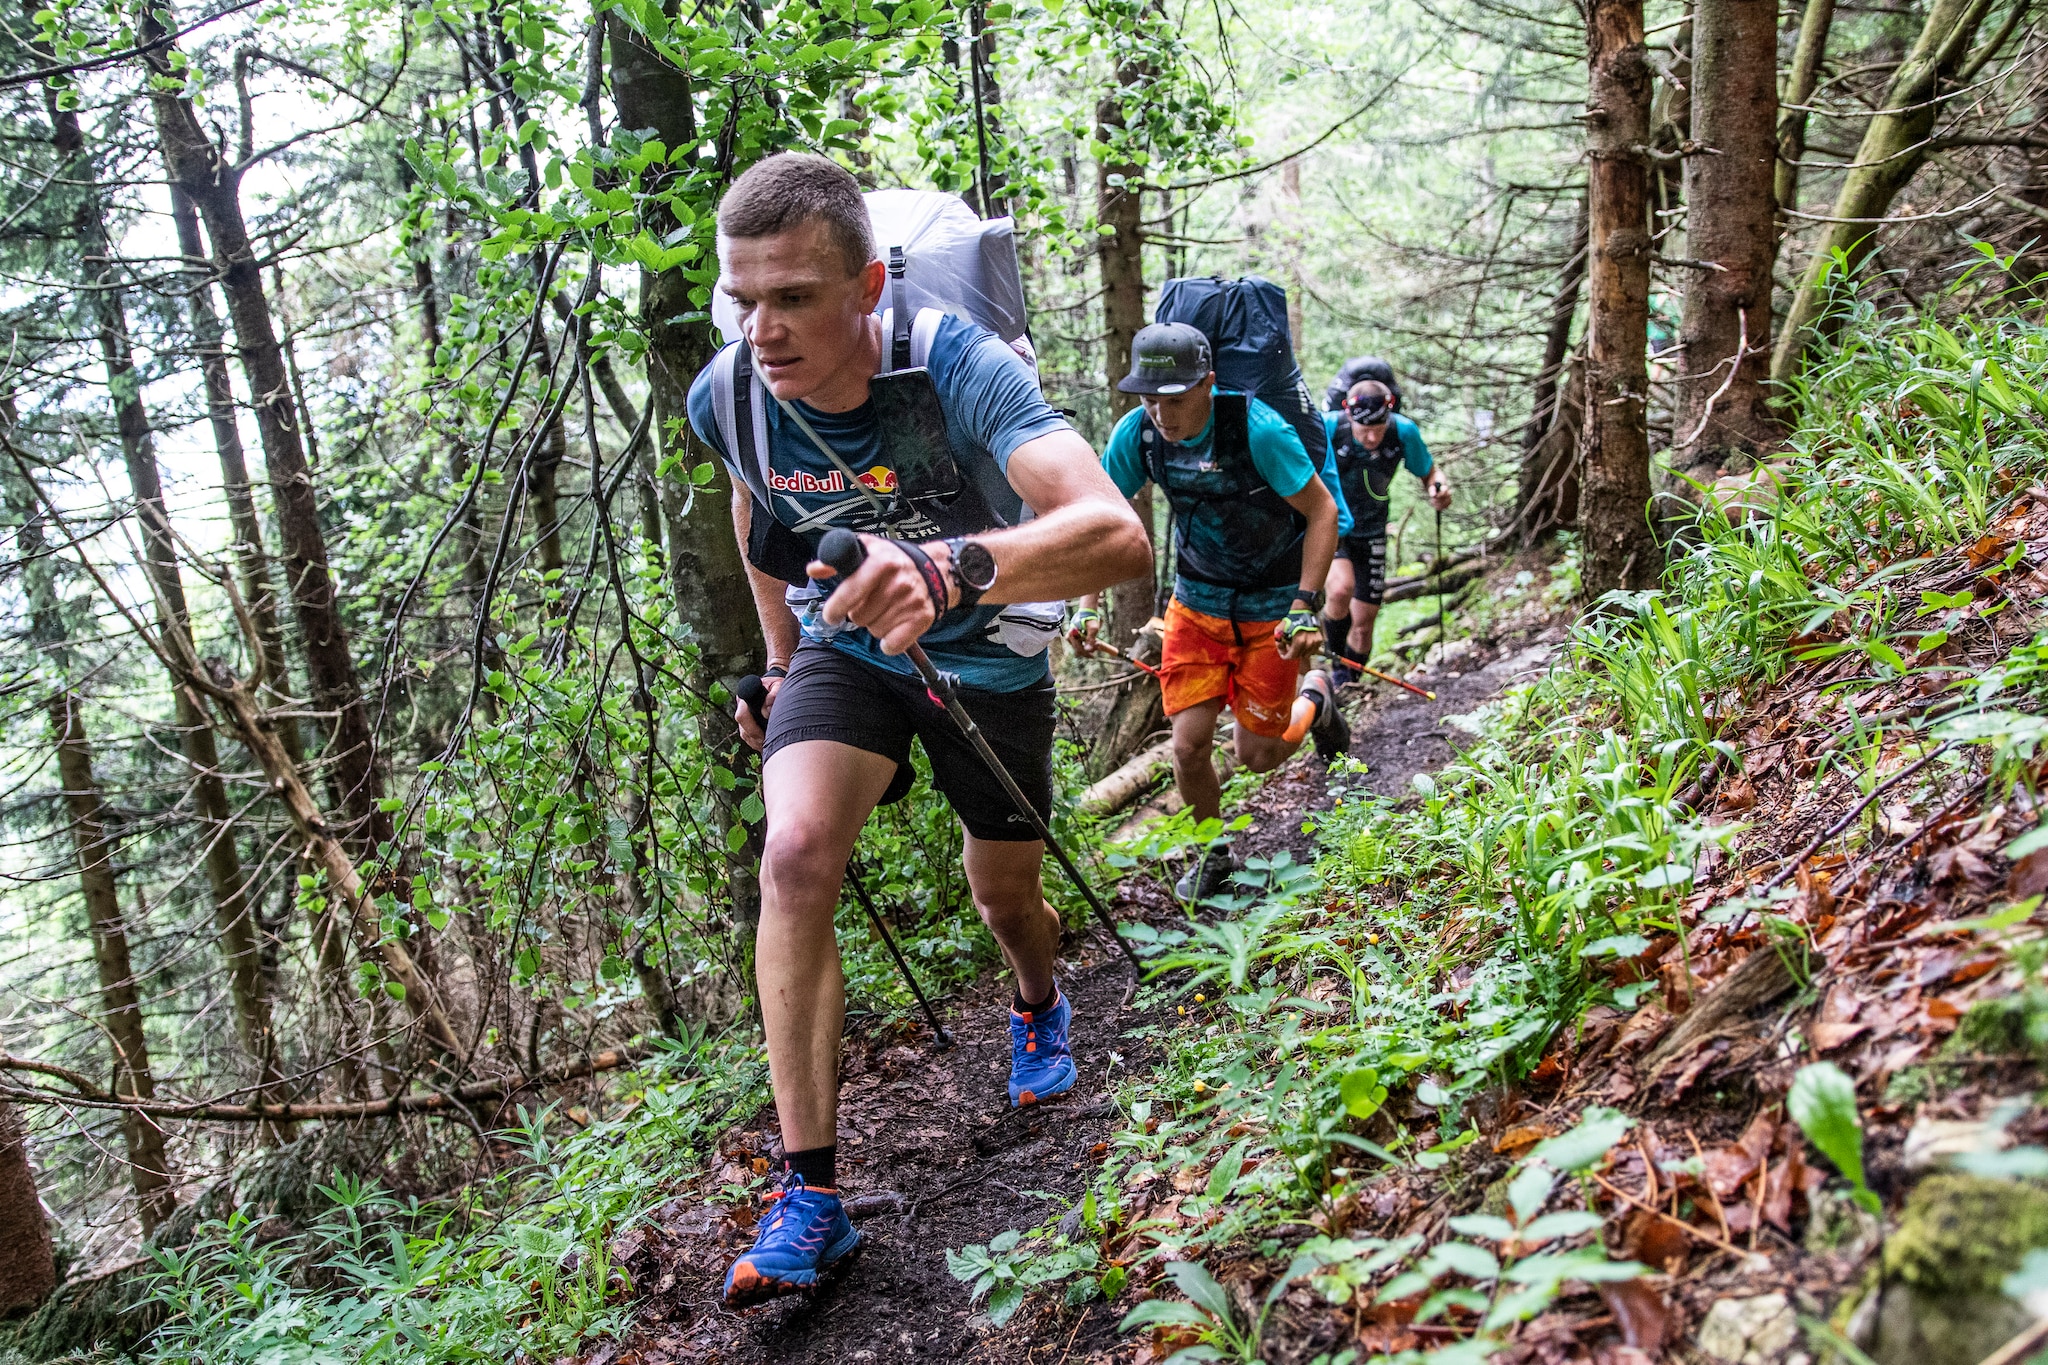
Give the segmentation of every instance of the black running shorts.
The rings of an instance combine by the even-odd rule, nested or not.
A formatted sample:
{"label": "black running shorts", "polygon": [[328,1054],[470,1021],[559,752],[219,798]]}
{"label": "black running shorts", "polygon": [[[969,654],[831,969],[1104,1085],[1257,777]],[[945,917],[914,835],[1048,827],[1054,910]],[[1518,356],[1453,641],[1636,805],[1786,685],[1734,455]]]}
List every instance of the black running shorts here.
{"label": "black running shorts", "polygon": [[1355,577],[1354,600],[1376,606],[1383,602],[1386,580],[1387,539],[1383,534],[1373,537],[1346,536],[1342,538],[1335,553],[1335,557],[1348,559],[1352,564]]}
{"label": "black running shorts", "polygon": [[[799,647],[769,713],[763,761],[788,744],[817,740],[835,741],[894,760],[899,768],[880,804],[889,804],[906,796],[915,777],[909,761],[912,738],[921,740],[937,786],[974,838],[989,841],[1036,841],[1038,837],[980,756],[920,680],[873,666],[828,645],[806,639]],[[1055,690],[1049,678],[1017,692],[992,692],[961,687],[959,697],[981,732],[1042,819],[1050,819],[1052,783],[1051,757],[1056,715]]]}

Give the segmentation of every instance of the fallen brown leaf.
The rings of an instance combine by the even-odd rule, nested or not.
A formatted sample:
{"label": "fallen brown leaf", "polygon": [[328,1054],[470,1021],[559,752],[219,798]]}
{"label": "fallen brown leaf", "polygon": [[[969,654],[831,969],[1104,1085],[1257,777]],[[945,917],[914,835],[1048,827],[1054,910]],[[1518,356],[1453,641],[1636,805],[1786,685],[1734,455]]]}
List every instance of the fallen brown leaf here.
{"label": "fallen brown leaf", "polygon": [[2015,900],[2048,893],[2048,847],[2027,854],[2013,865],[2007,882],[2007,894]]}
{"label": "fallen brown leaf", "polygon": [[1819,1015],[1806,1031],[1809,1040],[1816,1050],[1823,1053],[1838,1048],[1867,1029],[1869,1024],[1854,1022],[1864,1003],[1852,981],[1838,978],[1830,987],[1823,1001]]}
{"label": "fallen brown leaf", "polygon": [[1640,1279],[1599,1285],[1600,1295],[1619,1326],[1626,1347],[1645,1352],[1656,1352],[1662,1347],[1671,1322],[1670,1307],[1661,1291]]}
{"label": "fallen brown leaf", "polygon": [[[1777,1130],[1776,1106],[1768,1106],[1754,1116],[1737,1142],[1731,1146],[1705,1153],[1704,1163],[1707,1182],[1718,1200],[1727,1201],[1752,1177],[1768,1155]],[[1728,1210],[1732,1228],[1734,1210]]]}
{"label": "fallen brown leaf", "polygon": [[1513,1127],[1504,1132],[1494,1145],[1494,1151],[1499,1154],[1513,1154],[1551,1136],[1553,1130],[1547,1125],[1539,1123]]}
{"label": "fallen brown leaf", "polygon": [[1634,1209],[1624,1225],[1620,1251],[1624,1258],[1637,1260],[1674,1275],[1680,1272],[1691,1247],[1691,1241],[1682,1230],[1667,1220],[1642,1209]]}

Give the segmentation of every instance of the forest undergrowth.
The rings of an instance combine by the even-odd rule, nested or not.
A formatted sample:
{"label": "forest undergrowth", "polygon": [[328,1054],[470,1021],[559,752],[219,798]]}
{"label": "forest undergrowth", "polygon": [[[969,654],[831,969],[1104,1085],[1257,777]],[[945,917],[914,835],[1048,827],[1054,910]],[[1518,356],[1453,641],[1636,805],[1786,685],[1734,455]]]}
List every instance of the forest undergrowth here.
{"label": "forest undergrowth", "polygon": [[[1068,1340],[1077,1315],[1115,1313],[1128,1335],[1096,1360],[1645,1360],[1698,1333],[1718,1302],[1770,1294],[1811,1353],[1888,1359],[1874,1308],[1927,1271],[1908,1234],[1916,1179],[1945,1160],[1980,1182],[2048,1174],[2033,1108],[1994,1101],[2037,1089],[2048,1036],[2048,832],[2035,829],[2048,664],[2048,328],[2011,317],[1947,325],[1864,316],[1803,381],[1799,430],[1727,513],[1707,513],[1657,591],[1612,595],[1582,617],[1550,671],[1482,708],[1470,744],[1401,799],[1371,794],[1342,762],[1313,824],[1318,861],[1252,860],[1229,894],[1177,925],[1128,930],[1150,967],[1153,1022],[1128,1035],[1158,1065],[1128,1074],[1086,1195],[1035,1224],[947,1252],[962,1294],[1018,1341]],[[72,1346],[84,1320],[118,1322],[121,1348],[148,1362],[615,1359],[640,1295],[621,1246],[765,1099],[765,1070],[746,1018],[663,1045],[627,1079],[577,1088],[472,1143],[477,1169],[454,1196],[412,1191],[373,1160],[266,1202],[253,1175],[221,1190],[180,1245],[156,1247],[144,1289],[61,1294],[16,1339],[37,1358]],[[872,827],[863,857],[922,977],[943,992],[996,961],[950,876],[951,824],[915,798]],[[857,1028],[902,1028],[908,1000],[854,907],[842,922]],[[1107,868],[1145,877],[1156,854],[1216,832],[1170,821],[1104,854]],[[768,1182],[760,1159],[715,1196],[739,1208]],[[1934,1159],[1906,1140],[1936,1118],[1950,1125]],[[2044,1277],[2033,1259],[1997,1272],[2017,1294]]]}

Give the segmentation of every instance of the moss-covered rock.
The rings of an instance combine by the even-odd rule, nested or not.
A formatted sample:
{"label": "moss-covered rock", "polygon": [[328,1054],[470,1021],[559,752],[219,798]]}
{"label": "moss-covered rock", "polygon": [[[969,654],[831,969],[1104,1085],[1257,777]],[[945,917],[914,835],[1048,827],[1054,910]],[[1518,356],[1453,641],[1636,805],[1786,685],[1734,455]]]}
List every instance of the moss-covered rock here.
{"label": "moss-covered rock", "polygon": [[2033,1247],[2048,1247],[2048,1191],[2026,1183],[1943,1173],[1926,1179],[1914,1190],[1883,1253],[1884,1295],[1873,1356],[1883,1365],[1975,1365],[2032,1322],[2028,1310],[2002,1293],[2001,1283]]}

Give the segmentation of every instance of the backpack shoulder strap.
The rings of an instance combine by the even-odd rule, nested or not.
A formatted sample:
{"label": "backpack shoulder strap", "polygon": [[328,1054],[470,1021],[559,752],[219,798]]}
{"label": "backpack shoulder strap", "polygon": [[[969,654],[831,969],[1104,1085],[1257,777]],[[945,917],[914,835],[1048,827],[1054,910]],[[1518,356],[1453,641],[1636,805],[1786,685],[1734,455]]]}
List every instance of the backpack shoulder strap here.
{"label": "backpack shoulder strap", "polygon": [[892,246],[889,253],[888,270],[891,293],[891,371],[901,370],[913,367],[911,336],[912,321],[906,305],[907,293],[905,283],[906,260],[902,246]]}
{"label": "backpack shoulder strap", "polygon": [[1163,492],[1168,492],[1166,480],[1167,469],[1163,439],[1150,419],[1141,410],[1138,425],[1138,439],[1142,463],[1149,480]]}
{"label": "backpack shoulder strap", "polygon": [[928,367],[930,351],[938,329],[946,315],[940,309],[927,307],[917,310],[911,327],[909,339],[909,363],[911,367]]}
{"label": "backpack shoulder strap", "polygon": [[767,479],[768,467],[767,394],[752,366],[750,348],[744,340],[722,350],[714,360],[713,387],[714,415],[731,464],[758,503],[772,511]]}

